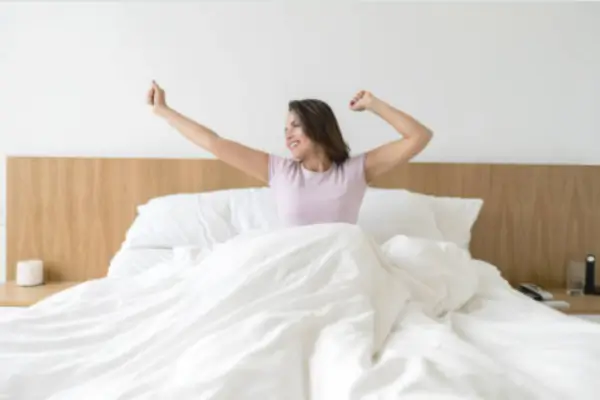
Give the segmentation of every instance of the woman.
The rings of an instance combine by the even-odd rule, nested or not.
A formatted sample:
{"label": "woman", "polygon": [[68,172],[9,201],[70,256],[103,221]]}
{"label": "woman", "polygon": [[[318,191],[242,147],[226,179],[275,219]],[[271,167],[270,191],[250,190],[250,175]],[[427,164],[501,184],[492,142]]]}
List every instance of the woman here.
{"label": "woman", "polygon": [[407,162],[424,149],[432,137],[432,132],[412,117],[379,99],[366,91],[359,91],[350,102],[350,109],[354,111],[371,111],[385,120],[401,135],[402,139],[391,142],[360,155],[349,157],[349,148],[344,139],[333,111],[327,104],[319,100],[309,99],[290,102],[285,131],[286,144],[292,155],[291,159],[283,158],[250,148],[236,142],[222,138],[206,127],[197,123],[167,106],[163,89],[154,80],[146,98],[156,114],[161,117],[190,140],[211,153],[221,160],[268,184],[275,190],[279,215],[282,223],[286,225],[303,225],[319,223],[338,222],[356,223],[362,200],[368,183],[400,164]]}

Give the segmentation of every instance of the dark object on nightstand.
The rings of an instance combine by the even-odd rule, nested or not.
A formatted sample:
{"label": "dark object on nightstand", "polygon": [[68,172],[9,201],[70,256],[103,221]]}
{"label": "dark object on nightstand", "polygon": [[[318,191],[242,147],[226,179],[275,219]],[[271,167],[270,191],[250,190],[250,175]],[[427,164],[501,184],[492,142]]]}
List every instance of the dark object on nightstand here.
{"label": "dark object on nightstand", "polygon": [[595,283],[595,262],[596,260],[594,254],[588,254],[586,257],[585,281],[584,288],[584,294],[589,295],[600,295],[600,291],[596,288]]}
{"label": "dark object on nightstand", "polygon": [[519,285],[517,289],[522,293],[533,299],[537,301],[547,301],[552,300],[553,295],[538,285],[530,283],[525,283]]}

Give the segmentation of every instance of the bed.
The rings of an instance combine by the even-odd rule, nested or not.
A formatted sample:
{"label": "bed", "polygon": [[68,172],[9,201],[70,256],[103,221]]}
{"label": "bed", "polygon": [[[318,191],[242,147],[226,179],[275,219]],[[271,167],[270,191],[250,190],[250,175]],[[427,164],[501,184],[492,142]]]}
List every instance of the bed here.
{"label": "bed", "polygon": [[598,169],[591,167],[435,164],[410,164],[381,179],[367,192],[358,225],[331,224],[294,228],[278,227],[269,190],[215,160],[161,160],[10,158],[8,165],[8,262],[37,256],[47,261],[49,278],[86,281],[0,322],[0,399],[131,399],[136,398],[221,399],[467,399],[593,399],[600,389],[600,326],[567,316],[530,300],[511,288],[510,283],[533,280],[552,288],[564,284],[564,261],[599,246],[597,231]]}

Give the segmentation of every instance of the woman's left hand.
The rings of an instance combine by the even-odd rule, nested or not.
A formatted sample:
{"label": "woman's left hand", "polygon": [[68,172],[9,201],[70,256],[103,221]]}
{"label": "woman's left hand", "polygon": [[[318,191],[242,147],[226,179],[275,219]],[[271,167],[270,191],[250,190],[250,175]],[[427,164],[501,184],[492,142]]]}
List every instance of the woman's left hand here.
{"label": "woman's left hand", "polygon": [[350,102],[350,109],[354,111],[363,111],[370,108],[374,101],[375,97],[370,91],[361,90],[354,96]]}

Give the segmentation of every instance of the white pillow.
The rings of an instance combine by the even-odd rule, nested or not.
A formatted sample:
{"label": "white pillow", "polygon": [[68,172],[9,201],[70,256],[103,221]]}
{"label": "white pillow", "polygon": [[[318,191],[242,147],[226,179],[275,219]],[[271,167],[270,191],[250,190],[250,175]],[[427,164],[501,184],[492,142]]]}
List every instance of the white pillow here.
{"label": "white pillow", "polygon": [[173,248],[181,246],[195,246],[205,249],[212,249],[216,244],[224,242],[239,234],[250,230],[267,228],[276,223],[277,217],[271,192],[267,187],[252,189],[236,189],[190,194],[178,194],[159,197],[152,199],[147,203],[138,207],[138,215],[126,234],[122,248]]}
{"label": "white pillow", "polygon": [[443,240],[442,234],[436,225],[435,216],[430,203],[426,197],[416,195],[406,190],[368,188],[365,194],[358,218],[358,224],[381,245],[396,235],[403,235],[434,240]]}
{"label": "white pillow", "polygon": [[[194,246],[209,250],[241,233],[276,228],[279,224],[274,197],[270,188],[251,188],[214,191],[202,193],[169,195],[155,198],[138,208],[138,215],[127,233],[122,249],[144,248],[165,248],[170,249],[181,246]],[[449,241],[468,249],[472,228],[483,202],[479,199],[469,199],[432,196],[414,193],[403,189],[387,189],[367,188],[358,219],[358,225],[373,236],[377,242],[382,244],[398,234],[435,240]]]}
{"label": "white pillow", "polygon": [[483,200],[475,198],[441,197],[427,196],[435,215],[436,223],[445,241],[456,243],[456,244],[464,249],[468,249],[470,244],[472,228],[478,217],[483,204]]}
{"label": "white pillow", "polygon": [[230,191],[230,200],[231,222],[237,233],[245,233],[260,230],[270,229],[280,225],[274,193],[270,188],[255,188],[251,189],[242,189]]}
{"label": "white pillow", "polygon": [[471,237],[471,229],[477,218],[484,201],[480,199],[449,197],[441,197],[416,193],[402,189],[390,189],[368,188],[359,215],[359,225],[372,234],[379,243],[383,243],[396,235],[403,235],[450,242],[454,243],[463,248],[468,249]]}

